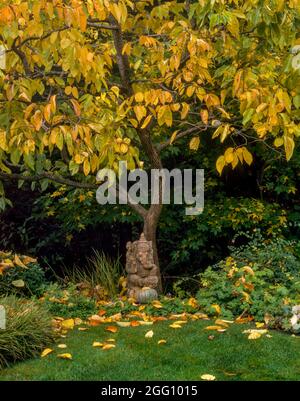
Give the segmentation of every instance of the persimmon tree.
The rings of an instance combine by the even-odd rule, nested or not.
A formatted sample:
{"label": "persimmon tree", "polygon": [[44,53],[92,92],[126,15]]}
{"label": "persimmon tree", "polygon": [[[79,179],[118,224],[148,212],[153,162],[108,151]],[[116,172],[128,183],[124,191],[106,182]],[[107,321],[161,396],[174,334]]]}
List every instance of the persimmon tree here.
{"label": "persimmon tree", "polygon": [[[224,149],[216,161],[216,169],[221,174],[225,166],[235,167],[240,163],[252,164],[251,144],[260,142],[285,154],[288,161],[292,156],[296,137],[300,135],[299,120],[300,116],[299,39],[296,32],[300,22],[300,4],[298,0],[201,0],[195,1],[113,0],[0,0],[0,45],[5,51],[6,63],[0,71],[0,180],[38,181],[44,190],[50,181],[87,189],[97,188],[96,173],[100,168],[109,167],[117,170],[119,160],[127,161],[129,170],[140,167],[162,169],[161,155],[167,147],[178,141],[183,147],[188,142],[191,151],[201,151],[201,137],[206,136],[223,144]],[[145,236],[154,243],[155,260],[157,264],[156,231],[162,204],[147,206],[131,205],[143,219]],[[2,208],[7,201],[2,187]]]}

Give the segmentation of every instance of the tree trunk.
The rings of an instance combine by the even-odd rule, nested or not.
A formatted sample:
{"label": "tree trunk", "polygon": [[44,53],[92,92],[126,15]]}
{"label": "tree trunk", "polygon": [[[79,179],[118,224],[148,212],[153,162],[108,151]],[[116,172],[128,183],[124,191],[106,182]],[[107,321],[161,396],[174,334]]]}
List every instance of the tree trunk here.
{"label": "tree trunk", "polygon": [[162,209],[162,204],[152,205],[146,215],[144,219],[144,223],[143,232],[147,240],[152,242],[154,261],[155,264],[158,268],[158,290],[161,294],[162,290],[162,281],[160,267],[159,262],[157,242],[156,236],[158,224]]}

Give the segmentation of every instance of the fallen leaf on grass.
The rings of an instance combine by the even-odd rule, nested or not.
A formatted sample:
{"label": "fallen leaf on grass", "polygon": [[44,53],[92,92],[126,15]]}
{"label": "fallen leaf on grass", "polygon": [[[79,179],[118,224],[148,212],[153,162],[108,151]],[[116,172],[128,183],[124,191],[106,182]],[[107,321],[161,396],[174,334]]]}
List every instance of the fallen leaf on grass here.
{"label": "fallen leaf on grass", "polygon": [[254,333],[250,333],[248,337],[249,340],[254,340],[259,338],[263,335],[261,333],[253,332]]}
{"label": "fallen leaf on grass", "polygon": [[100,342],[95,341],[94,343],[93,341],[93,347],[103,347],[104,344]]}
{"label": "fallen leaf on grass", "polygon": [[116,347],[116,345],[114,344],[107,344],[103,346],[102,349],[103,350],[109,350]]}
{"label": "fallen leaf on grass", "polygon": [[216,331],[224,329],[222,326],[216,325],[211,325],[213,326],[209,326],[205,327],[205,330],[216,330]]}
{"label": "fallen leaf on grass", "polygon": [[53,349],[47,348],[41,353],[41,356],[42,358],[47,356],[48,355],[53,352]]}
{"label": "fallen leaf on grass", "polygon": [[115,342],[116,340],[112,338],[110,338],[105,341],[109,342]]}
{"label": "fallen leaf on grass", "polygon": [[226,329],[218,329],[217,331],[220,333],[226,332],[228,330]]}
{"label": "fallen leaf on grass", "polygon": [[178,320],[180,321],[176,321],[172,324],[180,325],[188,323],[186,322],[188,321]]}
{"label": "fallen leaf on grass", "polygon": [[118,326],[123,327],[130,327],[131,323],[129,322],[116,322]]}
{"label": "fallen leaf on grass", "polygon": [[255,324],[258,329],[259,329],[265,326],[265,323],[257,322]]}
{"label": "fallen leaf on grass", "polygon": [[119,330],[118,329],[116,326],[107,326],[105,330],[110,332],[115,333]]}
{"label": "fallen leaf on grass", "polygon": [[152,338],[154,334],[155,333],[151,330],[149,331],[145,334],[145,338]]}
{"label": "fallen leaf on grass", "polygon": [[158,309],[163,308],[163,306],[160,301],[153,301],[152,304],[152,306]]}
{"label": "fallen leaf on grass", "polygon": [[57,358],[63,359],[72,360],[72,355],[69,353],[65,353],[63,354],[59,354],[58,353]]}
{"label": "fallen leaf on grass", "polygon": [[106,314],[106,310],[102,309],[98,311],[98,315],[100,316],[104,316]]}
{"label": "fallen leaf on grass", "polygon": [[75,318],[74,322],[76,326],[77,325],[81,325],[83,323],[82,319],[78,318]]}
{"label": "fallen leaf on grass", "polygon": [[63,349],[67,348],[67,345],[65,344],[58,344],[57,347],[61,349]]}
{"label": "fallen leaf on grass", "polygon": [[131,327],[135,327],[140,326],[140,322],[136,321],[131,321],[130,324]]}
{"label": "fallen leaf on grass", "polygon": [[244,330],[243,333],[245,334],[258,333],[262,335],[267,333],[269,331],[266,329],[247,329],[249,330]]}
{"label": "fallen leaf on grass", "polygon": [[203,374],[201,377],[202,380],[211,381],[215,380],[216,379],[215,376],[208,374]]}
{"label": "fallen leaf on grass", "polygon": [[176,329],[180,329],[183,327],[181,325],[173,323],[174,324],[170,324],[169,327]]}
{"label": "fallen leaf on grass", "polygon": [[272,338],[272,335],[268,334],[266,334],[267,339],[268,338]]}
{"label": "fallen leaf on grass", "polygon": [[81,331],[86,331],[89,329],[85,327],[79,327],[78,330]]}
{"label": "fallen leaf on grass", "polygon": [[97,326],[101,324],[102,322],[103,324],[103,318],[101,318],[101,317],[97,315],[94,315],[89,318],[89,324],[92,326]]}
{"label": "fallen leaf on grass", "polygon": [[141,325],[146,325],[144,326],[149,325],[153,325],[153,321],[139,321],[137,322]]}
{"label": "fallen leaf on grass", "polygon": [[75,324],[74,319],[66,319],[61,322],[61,325],[62,329],[68,330],[73,329]]}
{"label": "fallen leaf on grass", "polygon": [[227,376],[235,376],[238,374],[224,371],[224,374]]}
{"label": "fallen leaf on grass", "polygon": [[159,340],[157,344],[160,345],[166,344],[168,342],[166,340],[162,339],[160,340]]}
{"label": "fallen leaf on grass", "polygon": [[216,325],[220,325],[225,327],[229,327],[229,325],[224,320],[220,319],[216,319],[215,323]]}

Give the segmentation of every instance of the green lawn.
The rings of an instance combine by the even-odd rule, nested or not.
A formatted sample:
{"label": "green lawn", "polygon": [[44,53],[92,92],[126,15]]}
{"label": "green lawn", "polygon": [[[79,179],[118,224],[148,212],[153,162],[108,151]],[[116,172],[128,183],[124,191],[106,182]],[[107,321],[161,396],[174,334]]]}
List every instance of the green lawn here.
{"label": "green lawn", "polygon": [[[39,358],[17,364],[0,372],[0,380],[140,380],[199,380],[202,374],[213,374],[217,380],[300,380],[300,338],[277,332],[271,332],[272,338],[262,337],[255,340],[248,340],[247,335],[241,332],[250,326],[234,324],[225,333],[209,332],[203,329],[210,323],[206,321],[187,322],[181,329],[169,329],[170,322],[162,322],[149,326],[122,328],[115,334],[104,331],[106,325],[91,328],[87,331],[81,332],[75,328],[66,338],[62,338],[60,342],[68,345],[67,349],[59,349],[54,345],[55,352],[44,358]],[[91,347],[94,341],[102,342],[110,338],[115,338],[116,348],[104,351],[100,348]],[[73,355],[73,360],[59,360],[55,354],[69,352]],[[145,333],[150,330],[154,330],[154,338],[145,339]],[[159,339],[166,339],[168,344],[162,345],[156,344]],[[212,341],[207,338],[210,334],[216,335]]]}

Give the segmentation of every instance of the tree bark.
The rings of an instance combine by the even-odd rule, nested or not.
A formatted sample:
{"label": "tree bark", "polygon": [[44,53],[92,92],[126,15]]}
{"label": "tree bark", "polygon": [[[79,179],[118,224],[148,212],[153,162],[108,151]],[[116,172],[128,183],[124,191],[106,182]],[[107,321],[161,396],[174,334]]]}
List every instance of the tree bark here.
{"label": "tree bark", "polygon": [[158,269],[157,278],[158,276],[158,292],[162,293],[162,280],[159,259],[157,243],[157,230],[158,224],[162,209],[162,203],[157,205],[152,205],[146,215],[144,219],[144,223],[143,232],[145,237],[148,241],[152,241],[153,252],[154,262]]}

